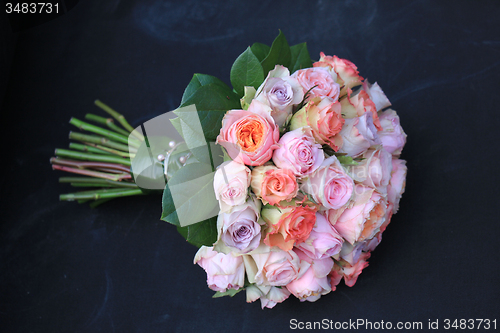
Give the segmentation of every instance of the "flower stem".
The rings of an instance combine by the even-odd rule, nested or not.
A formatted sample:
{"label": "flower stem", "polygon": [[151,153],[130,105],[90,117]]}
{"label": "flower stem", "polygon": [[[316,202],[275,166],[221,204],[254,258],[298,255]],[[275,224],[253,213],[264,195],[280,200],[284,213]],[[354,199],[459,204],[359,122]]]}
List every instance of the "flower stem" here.
{"label": "flower stem", "polygon": [[114,175],[106,173],[100,172],[84,169],[73,168],[65,166],[54,164],[53,163],[52,168],[55,170],[59,170],[88,176],[93,177],[108,179],[115,181],[118,181],[124,179],[132,179],[132,176],[129,174],[118,174]]}
{"label": "flower stem", "polygon": [[137,149],[129,146],[111,141],[103,137],[92,135],[88,135],[76,132],[70,132],[69,138],[82,142],[86,144],[91,143],[98,144],[118,150],[125,152],[136,153]]}
{"label": "flower stem", "polygon": [[123,129],[117,126],[112,118],[107,118],[101,117],[97,115],[91,114],[85,114],[85,119],[96,122],[97,123],[105,125],[114,131],[119,133],[128,137],[130,133]]}
{"label": "flower stem", "polygon": [[76,118],[71,118],[69,123],[75,126],[82,130],[88,131],[118,142],[131,145],[135,147],[139,147],[140,143],[136,140],[129,140],[129,138],[121,134],[108,130],[103,129],[99,127],[82,121]]}
{"label": "flower stem", "polygon": [[133,135],[137,137],[139,140],[143,141],[144,137],[139,133],[126,121],[125,117],[105,104],[98,100],[95,100],[95,105],[96,105],[109,114],[114,118],[127,130]]}
{"label": "flower stem", "polygon": [[124,152],[119,151],[114,149],[91,143],[84,143],[88,146],[104,151],[104,152],[109,153],[123,157],[127,158],[131,158],[135,156],[135,154],[132,154]]}
{"label": "flower stem", "polygon": [[132,188],[136,189],[139,187],[134,183],[129,182],[121,181],[123,182],[114,181],[106,179],[97,179],[93,177],[60,177],[59,180],[60,183],[83,184],[99,184],[99,186],[104,186],[121,187]]}
{"label": "flower stem", "polygon": [[110,163],[102,162],[86,162],[71,160],[67,160],[59,158],[51,158],[50,162],[53,164],[57,164],[79,168],[103,168],[107,169],[114,170],[114,172],[125,172],[130,173],[130,168],[127,167],[121,164]]}
{"label": "flower stem", "polygon": [[105,190],[100,190],[80,192],[65,194],[60,195],[60,201],[70,201],[86,199],[91,199],[96,200],[103,199],[107,199],[120,197],[137,195],[141,195],[144,193],[139,189],[103,189]]}
{"label": "flower stem", "polygon": [[71,142],[69,145],[69,148],[72,149],[85,152],[100,154],[105,155],[110,155],[107,151],[97,148],[90,146],[79,144]]}
{"label": "flower stem", "polygon": [[100,162],[106,162],[116,164],[120,164],[124,165],[131,166],[131,163],[129,159],[114,156],[104,155],[99,155],[95,154],[78,152],[65,149],[55,149],[55,155],[57,156],[68,157],[80,160]]}

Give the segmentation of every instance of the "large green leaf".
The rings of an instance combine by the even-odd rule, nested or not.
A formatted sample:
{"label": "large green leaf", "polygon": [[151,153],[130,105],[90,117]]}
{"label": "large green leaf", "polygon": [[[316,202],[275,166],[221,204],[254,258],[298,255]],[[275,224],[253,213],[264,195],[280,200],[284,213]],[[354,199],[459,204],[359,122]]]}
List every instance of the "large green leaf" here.
{"label": "large green leaf", "polygon": [[203,221],[196,224],[184,227],[177,227],[178,232],[190,243],[198,247],[204,246],[212,246],[217,240],[217,217],[213,217]]}
{"label": "large green leaf", "polygon": [[290,47],[291,53],[291,60],[289,69],[291,74],[298,70],[312,67],[312,62],[305,42]]}
{"label": "large green leaf", "polygon": [[215,196],[213,185],[213,171],[212,166],[200,163],[193,163],[185,166],[176,171],[169,180],[164,189],[162,201],[162,211],[161,220],[168,222],[177,226],[184,226],[194,224],[212,217],[218,215],[218,202]]}
{"label": "large green leaf", "polygon": [[269,52],[265,59],[262,60],[261,64],[264,70],[264,76],[267,76],[267,74],[270,70],[274,69],[276,65],[282,65],[286,67],[289,67],[291,59],[291,53],[290,48],[286,39],[282,32],[280,30],[279,34],[273,42]]}
{"label": "large green leaf", "polygon": [[222,126],[222,120],[226,112],[231,109],[240,109],[240,97],[230,89],[227,85],[215,82],[213,82],[200,87],[185,101],[180,106],[182,107],[194,104],[196,107],[203,131],[205,135],[206,141],[215,141],[219,133]]}
{"label": "large green leaf", "polygon": [[216,77],[209,75],[196,73],[191,80],[186,88],[182,97],[181,104],[182,105],[202,86],[209,85],[207,84],[213,83],[217,83],[223,85],[221,86],[225,86],[225,83]]}
{"label": "large green leaf", "polygon": [[235,61],[232,66],[230,74],[230,79],[234,89],[241,96],[243,96],[245,86],[251,86],[257,89],[261,84],[264,80],[264,75],[262,67],[259,60],[253,53],[249,46]]}
{"label": "large green leaf", "polygon": [[260,43],[254,43],[251,47],[251,49],[253,53],[261,63],[265,58],[269,54],[270,48],[268,45]]}

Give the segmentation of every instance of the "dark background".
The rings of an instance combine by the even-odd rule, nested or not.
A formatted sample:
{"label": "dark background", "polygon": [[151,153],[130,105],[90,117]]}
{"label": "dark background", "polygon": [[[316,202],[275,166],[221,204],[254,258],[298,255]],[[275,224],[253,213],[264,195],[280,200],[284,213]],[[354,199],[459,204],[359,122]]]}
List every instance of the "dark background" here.
{"label": "dark background", "polygon": [[[287,332],[291,318],[303,321],[364,319],[377,322],[419,321],[425,324],[438,318],[441,329],[445,319],[496,319],[500,327],[499,202],[500,50],[500,1],[308,1],[298,5],[290,1],[149,1],[89,0],[78,2],[70,11],[48,22],[14,32],[6,13],[0,14],[2,164],[0,211],[0,332]],[[196,248],[185,242],[172,226],[160,221],[161,198],[156,196],[123,198],[94,209],[75,203],[58,201],[58,194],[73,191],[68,185],[57,183],[62,172],[52,171],[49,162],[55,147],[67,148],[70,116],[81,118],[88,112],[101,114],[92,101],[100,99],[125,115],[134,127],[177,106],[193,72],[215,75],[228,83],[231,64],[245,48],[255,42],[270,44],[281,28],[291,45],[306,41],[312,58],[318,58],[321,51],[354,61],[363,77],[380,84],[400,116],[409,140],[401,156],[408,161],[407,187],[399,210],[353,289],[343,285],[314,303],[301,303],[293,297],[271,310],[260,310],[260,302],[247,304],[243,292],[232,298],[212,299],[204,271],[192,263]]]}

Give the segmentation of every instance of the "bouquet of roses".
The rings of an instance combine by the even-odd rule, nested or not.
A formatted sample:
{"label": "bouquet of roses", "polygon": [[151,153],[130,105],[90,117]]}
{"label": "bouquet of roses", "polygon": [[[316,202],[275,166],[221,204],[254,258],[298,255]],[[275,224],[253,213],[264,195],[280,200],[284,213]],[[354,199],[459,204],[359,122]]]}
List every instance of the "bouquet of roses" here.
{"label": "bouquet of roses", "polygon": [[350,61],[321,53],[318,61],[312,62],[305,43],[289,46],[281,31],[270,47],[257,42],[246,49],[235,61],[230,71],[231,88],[214,76],[195,74],[185,91],[179,109],[151,120],[129,136],[131,174],[134,185],[141,189],[163,189],[162,220],[174,224],[187,241],[200,248],[193,261],[206,271],[208,287],[216,292],[215,297],[231,295],[246,289],[247,303],[260,299],[262,307],[271,308],[293,295],[303,301],[315,301],[336,288],[342,278],[347,286],[353,286],[375,247],[380,243],[383,232],[398,209],[400,198],[405,189],[406,165],[399,157],[407,139],[395,111],[388,108],[391,104],[377,83],[372,85],[360,76],[356,66]]}

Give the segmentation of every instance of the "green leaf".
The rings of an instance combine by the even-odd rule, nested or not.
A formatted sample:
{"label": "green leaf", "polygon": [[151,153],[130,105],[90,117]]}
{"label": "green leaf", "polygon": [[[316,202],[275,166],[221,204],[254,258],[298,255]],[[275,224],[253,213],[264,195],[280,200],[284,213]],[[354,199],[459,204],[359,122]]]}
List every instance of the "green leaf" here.
{"label": "green leaf", "polygon": [[259,60],[253,53],[249,46],[235,61],[232,66],[230,74],[230,79],[233,87],[240,96],[243,96],[245,86],[252,86],[257,89],[264,80],[264,75],[262,67]]}
{"label": "green leaf", "polygon": [[229,296],[232,297],[241,291],[245,289],[244,288],[240,288],[238,289],[227,289],[227,291],[226,292],[222,292],[218,291],[211,297],[216,298],[217,298],[225,296]]}
{"label": "green leaf", "polygon": [[177,231],[191,244],[199,248],[204,245],[207,246],[212,246],[217,240],[217,217],[213,217],[203,221],[196,224],[184,227],[177,227]]}
{"label": "green leaf", "polygon": [[282,32],[280,30],[279,34],[273,42],[270,49],[269,53],[266,58],[262,60],[261,64],[264,70],[264,76],[267,76],[267,74],[270,70],[274,69],[276,65],[282,65],[286,67],[289,67],[291,59],[291,53],[290,48],[286,39]]}
{"label": "green leaf", "polygon": [[268,45],[260,43],[254,43],[251,47],[251,49],[253,53],[257,58],[261,63],[263,61],[268,54],[270,50],[270,48]]}
{"label": "green leaf", "polygon": [[312,62],[305,42],[290,47],[291,55],[291,60],[289,69],[291,74],[298,70],[306,68],[312,67]]}
{"label": "green leaf", "polygon": [[217,216],[219,209],[218,204],[213,187],[213,174],[211,165],[199,163],[193,163],[185,166],[176,171],[169,180],[164,189],[162,201],[162,211],[161,220],[168,222],[177,226],[190,226],[201,221]]}
{"label": "green leaf", "polygon": [[232,91],[227,85],[219,83],[213,82],[200,87],[186,100],[180,105],[182,107],[194,104],[196,107],[203,131],[207,142],[216,140],[222,126],[222,120],[226,112],[231,109],[240,109],[240,97]]}
{"label": "green leaf", "polygon": [[225,86],[225,83],[216,77],[210,75],[195,73],[193,77],[190,82],[186,88],[182,97],[181,104],[181,105],[185,103],[200,87],[213,83],[217,83],[222,85]]}
{"label": "green leaf", "polygon": [[351,156],[344,155],[342,156],[337,156],[337,158],[342,165],[345,166],[351,166],[360,164],[351,157]]}

